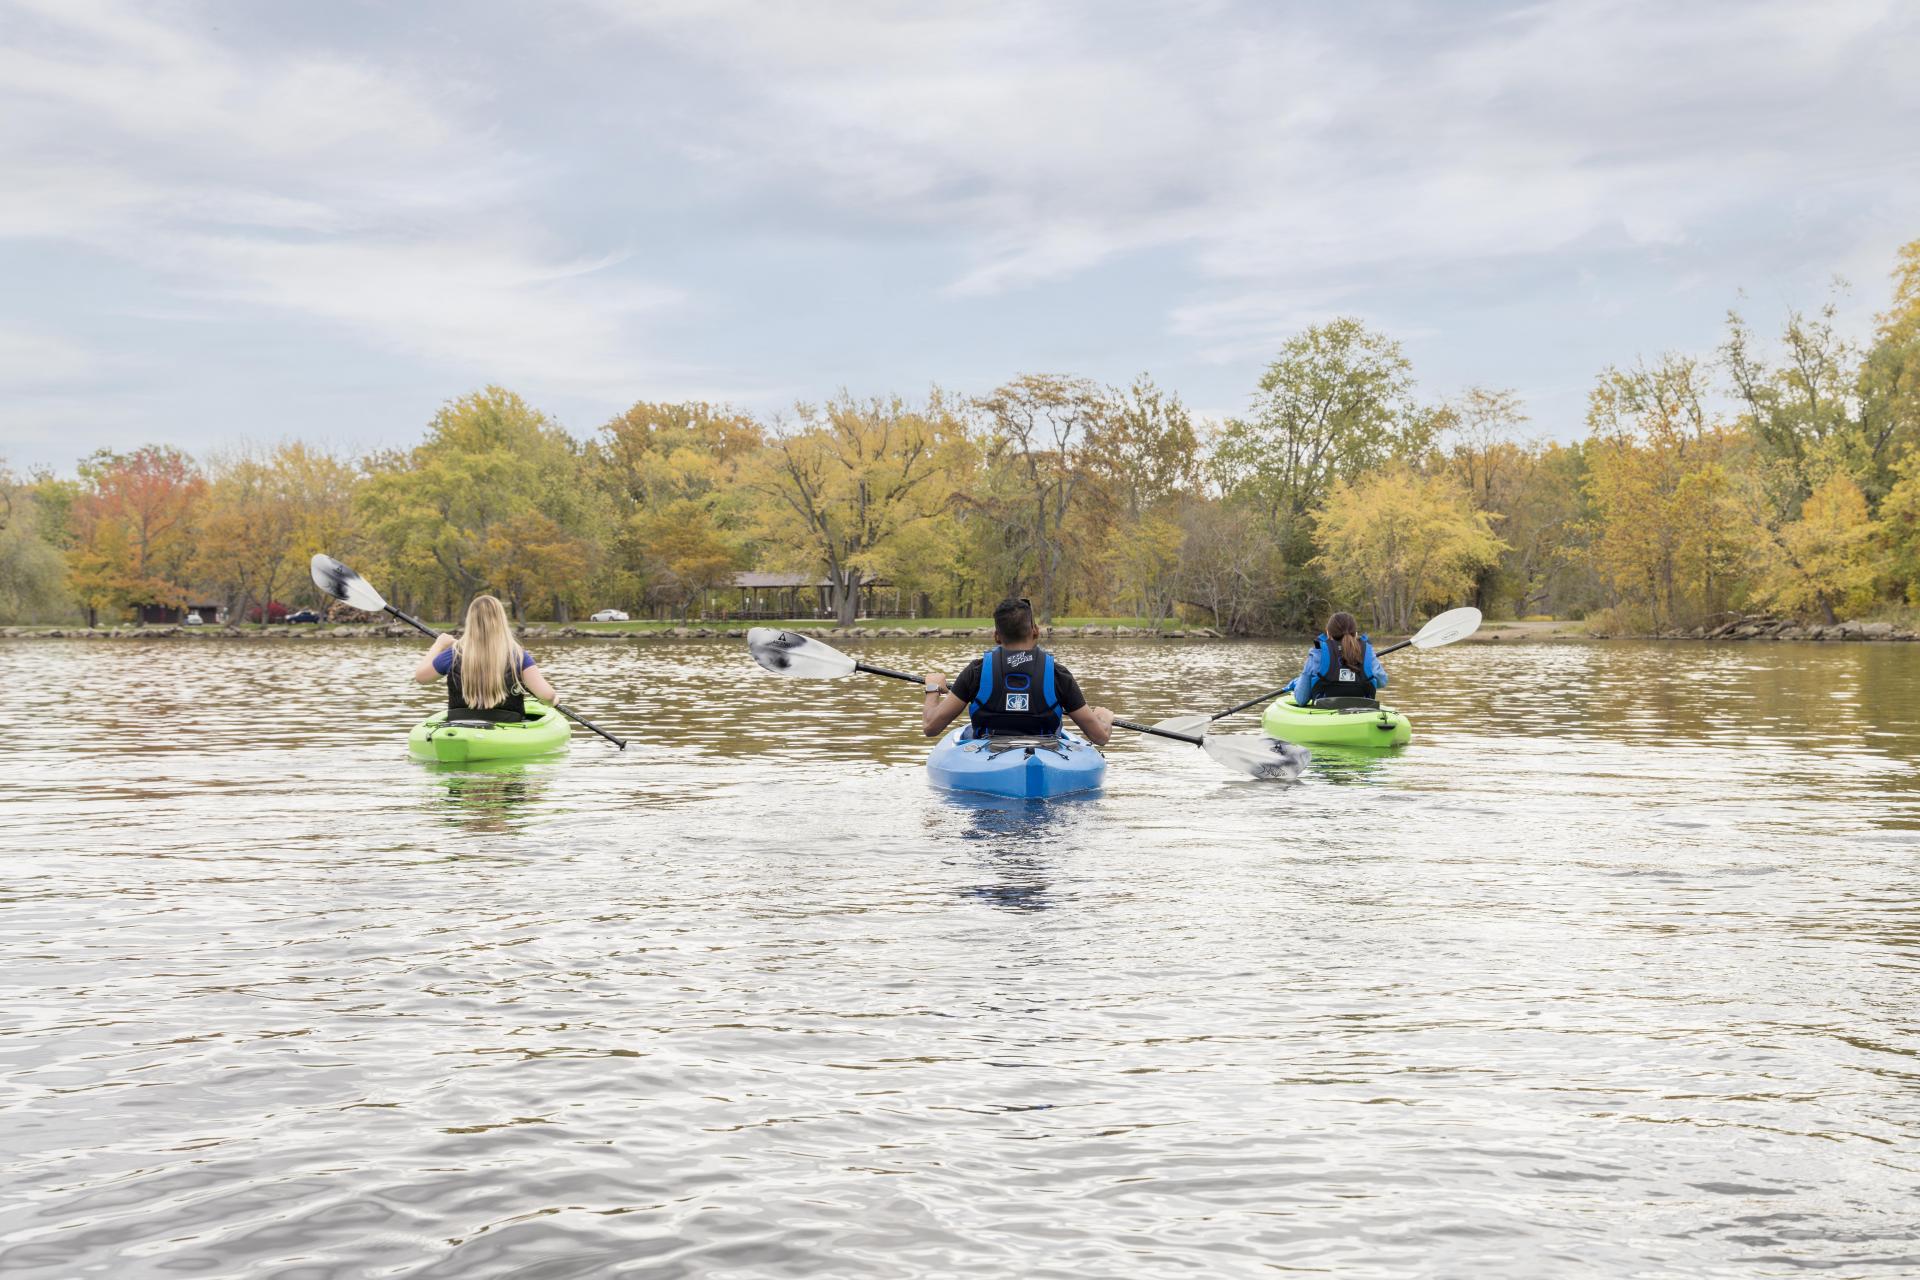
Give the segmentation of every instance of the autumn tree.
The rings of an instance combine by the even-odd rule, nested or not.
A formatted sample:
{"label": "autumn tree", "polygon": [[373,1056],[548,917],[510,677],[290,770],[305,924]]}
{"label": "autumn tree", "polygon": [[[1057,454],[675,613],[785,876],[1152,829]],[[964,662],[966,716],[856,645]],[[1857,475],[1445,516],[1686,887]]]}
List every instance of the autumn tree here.
{"label": "autumn tree", "polygon": [[973,403],[987,417],[984,464],[991,476],[973,495],[973,509],[1002,528],[1014,573],[1006,580],[1008,594],[1015,594],[1029,571],[1037,582],[1035,606],[1039,620],[1050,623],[1063,600],[1066,577],[1086,542],[1075,522],[1086,508],[1091,477],[1089,447],[1107,428],[1111,404],[1102,389],[1086,379],[1037,374],[1019,376]]}
{"label": "autumn tree", "polygon": [[198,513],[195,527],[193,569],[197,581],[223,594],[230,620],[244,620],[255,602],[266,620],[281,588],[304,579],[304,566],[295,567],[293,556],[297,518],[295,499],[270,459],[253,449],[243,448],[213,461],[207,492]]}
{"label": "autumn tree", "polygon": [[94,621],[100,610],[114,611],[151,605],[178,606],[186,603],[194,514],[207,484],[186,454],[167,446],[149,445],[126,454],[98,451],[80,465],[81,489],[71,514],[74,543],[68,557],[70,585]]}
{"label": "autumn tree", "polygon": [[794,422],[774,431],[746,481],[766,500],[763,533],[770,546],[789,548],[789,554],[825,569],[838,621],[850,626],[857,617],[862,585],[877,575],[878,566],[903,534],[949,508],[954,494],[953,477],[965,452],[965,428],[936,390],[924,406],[913,406],[898,397],[860,401],[844,393],[819,409],[798,405]]}
{"label": "autumn tree", "polygon": [[580,449],[566,432],[509,390],[492,386],[444,405],[430,423],[427,440],[409,452],[370,460],[370,476],[358,495],[357,511],[369,536],[394,565],[418,572],[430,564],[453,590],[455,608],[475,595],[495,588],[508,597],[517,618],[532,596],[552,600],[561,614],[584,584],[580,579],[541,578],[523,571],[527,562],[503,553],[516,533],[538,529],[544,539],[553,530],[571,543],[562,554],[565,564],[584,563],[591,553],[595,508],[590,488],[582,484]]}
{"label": "autumn tree", "polygon": [[1764,569],[1755,594],[1758,602],[1798,615],[1817,613],[1827,625],[1838,621],[1837,611],[1856,613],[1872,604],[1876,576],[1874,530],[1864,495],[1849,476],[1837,472],[1820,483],[1802,504],[1799,516],[1766,542],[1762,550]]}
{"label": "autumn tree", "polygon": [[1728,436],[1705,409],[1706,383],[1697,361],[1670,354],[1653,365],[1604,372],[1589,398],[1586,488],[1595,510],[1591,552],[1597,570],[1622,602],[1645,612],[1654,628],[1670,626],[1688,615],[1722,608],[1729,602],[1748,539],[1742,535],[1727,466]]}
{"label": "autumn tree", "polygon": [[1275,598],[1280,592],[1285,569],[1278,548],[1262,522],[1235,504],[1219,502],[1195,502],[1182,511],[1180,555],[1176,584],[1181,602],[1206,613],[1216,627],[1231,634],[1242,635],[1264,630]]}
{"label": "autumn tree", "polygon": [[[750,492],[742,480],[742,468],[754,460],[765,442],[762,426],[748,414],[702,402],[660,403],[641,401],[602,427],[590,450],[590,467],[609,503],[608,588],[619,599],[633,601],[649,596],[681,611],[703,591],[731,579],[731,568],[715,582],[717,555],[730,566],[748,553],[754,516]],[[693,522],[694,530],[683,537],[673,519]],[[664,532],[672,546],[664,552],[655,546]]]}
{"label": "autumn tree", "polygon": [[1494,535],[1490,516],[1474,509],[1465,491],[1447,475],[1424,475],[1402,461],[1350,481],[1336,478],[1315,512],[1315,538],[1320,549],[1316,562],[1345,597],[1368,600],[1376,626],[1406,632],[1422,605],[1452,605],[1471,595],[1479,569],[1493,561],[1505,545]]}
{"label": "autumn tree", "polygon": [[709,591],[727,585],[742,562],[742,546],[719,524],[709,504],[694,498],[680,498],[641,516],[636,528],[638,546],[643,549],[642,571],[648,584],[647,593],[652,600],[669,606],[683,622],[688,620],[692,607]]}

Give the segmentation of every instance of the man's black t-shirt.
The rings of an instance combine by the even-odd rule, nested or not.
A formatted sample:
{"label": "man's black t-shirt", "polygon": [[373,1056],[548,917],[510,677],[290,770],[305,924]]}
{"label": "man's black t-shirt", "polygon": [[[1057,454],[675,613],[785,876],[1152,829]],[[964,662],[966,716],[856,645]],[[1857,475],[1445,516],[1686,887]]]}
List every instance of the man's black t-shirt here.
{"label": "man's black t-shirt", "polygon": [[[1086,706],[1086,700],[1071,673],[1056,658],[1054,662],[1054,693],[1064,717]],[[952,693],[965,703],[971,704],[979,694],[983,658],[974,658],[950,686]],[[1033,728],[1006,726],[998,731],[1038,731]],[[1039,700],[1035,697],[1036,709]]]}

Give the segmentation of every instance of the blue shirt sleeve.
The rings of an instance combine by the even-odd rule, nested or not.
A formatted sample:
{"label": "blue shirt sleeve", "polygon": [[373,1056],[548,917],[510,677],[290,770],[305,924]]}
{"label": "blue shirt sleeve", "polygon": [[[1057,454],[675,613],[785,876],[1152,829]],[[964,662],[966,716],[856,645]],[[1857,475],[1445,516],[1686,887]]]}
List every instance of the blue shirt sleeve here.
{"label": "blue shirt sleeve", "polygon": [[1369,639],[1366,646],[1365,659],[1365,666],[1368,678],[1376,688],[1384,688],[1388,682],[1388,676],[1376,656]]}
{"label": "blue shirt sleeve", "polygon": [[521,672],[536,666],[535,660],[531,654],[523,650],[522,657]]}
{"label": "blue shirt sleeve", "polygon": [[1291,692],[1296,704],[1305,706],[1318,673],[1315,669],[1319,651],[1315,648],[1310,650],[1300,675],[1291,687]]}

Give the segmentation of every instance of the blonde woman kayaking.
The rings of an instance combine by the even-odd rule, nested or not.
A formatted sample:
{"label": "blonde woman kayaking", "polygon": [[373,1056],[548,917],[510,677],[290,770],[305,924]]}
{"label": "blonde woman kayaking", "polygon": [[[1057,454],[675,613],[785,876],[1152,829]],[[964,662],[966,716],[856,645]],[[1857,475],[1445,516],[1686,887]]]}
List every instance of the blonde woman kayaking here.
{"label": "blonde woman kayaking", "polygon": [[425,685],[444,678],[447,685],[447,719],[485,720],[498,723],[519,721],[525,718],[524,697],[529,692],[553,706],[559,695],[513,636],[507,615],[500,601],[490,595],[480,595],[470,602],[462,635],[456,639],[452,634],[441,634],[414,672],[414,680]]}

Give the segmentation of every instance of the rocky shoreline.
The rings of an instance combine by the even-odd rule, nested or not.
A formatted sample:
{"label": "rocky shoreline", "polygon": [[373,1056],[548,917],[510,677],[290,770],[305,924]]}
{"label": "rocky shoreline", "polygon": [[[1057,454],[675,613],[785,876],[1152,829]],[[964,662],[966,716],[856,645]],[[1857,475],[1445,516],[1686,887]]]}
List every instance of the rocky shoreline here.
{"label": "rocky shoreline", "polygon": [[1766,615],[1734,618],[1714,626],[1670,631],[1642,637],[1609,637],[1596,632],[1595,638],[1634,638],[1721,641],[1905,642],[1920,641],[1920,631],[1902,628],[1891,622],[1844,621],[1829,625],[1802,623]]}

